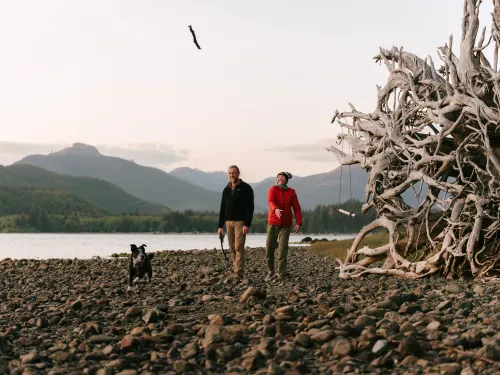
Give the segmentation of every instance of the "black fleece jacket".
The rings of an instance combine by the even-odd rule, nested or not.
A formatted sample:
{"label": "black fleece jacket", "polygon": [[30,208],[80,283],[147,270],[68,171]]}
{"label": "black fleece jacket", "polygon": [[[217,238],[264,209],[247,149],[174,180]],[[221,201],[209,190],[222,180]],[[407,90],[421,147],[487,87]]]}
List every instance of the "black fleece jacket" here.
{"label": "black fleece jacket", "polygon": [[254,195],[252,187],[248,184],[241,180],[240,181],[233,190],[230,182],[223,190],[220,209],[219,222],[219,228],[223,228],[225,221],[244,221],[245,226],[250,227],[253,218],[254,208]]}

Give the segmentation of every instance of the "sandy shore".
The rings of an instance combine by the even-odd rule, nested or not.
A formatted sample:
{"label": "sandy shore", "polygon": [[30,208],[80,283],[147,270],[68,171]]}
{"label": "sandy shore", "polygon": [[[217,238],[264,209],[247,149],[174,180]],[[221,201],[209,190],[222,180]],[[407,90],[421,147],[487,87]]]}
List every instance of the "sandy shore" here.
{"label": "sandy shore", "polygon": [[126,291],[128,259],[56,260],[0,260],[0,373],[25,374],[203,374],[214,373],[251,374],[356,374],[363,373],[386,374],[497,374],[500,370],[500,291],[497,285],[434,278],[415,281],[372,276],[359,280],[338,280],[334,260],[308,253],[306,248],[293,247],[289,259],[290,278],[284,282],[265,282],[264,248],[247,250],[245,279],[237,284],[229,277],[228,266],[220,251],[200,251],[168,252],[167,256],[153,258],[154,277],[151,285],[141,285],[131,293]]}

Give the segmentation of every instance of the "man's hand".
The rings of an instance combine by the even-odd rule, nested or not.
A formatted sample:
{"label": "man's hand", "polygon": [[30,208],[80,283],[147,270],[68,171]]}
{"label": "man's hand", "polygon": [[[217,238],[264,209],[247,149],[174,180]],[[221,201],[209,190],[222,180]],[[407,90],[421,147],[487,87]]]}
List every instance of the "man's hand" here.
{"label": "man's hand", "polygon": [[249,227],[247,226],[243,226],[242,233],[246,235],[249,231]]}
{"label": "man's hand", "polygon": [[278,208],[276,208],[274,212],[275,212],[276,216],[279,218],[281,218],[281,212],[284,211]]}
{"label": "man's hand", "polygon": [[224,236],[224,233],[223,228],[219,228],[218,231],[218,233],[219,237]]}
{"label": "man's hand", "polygon": [[297,224],[296,224],[294,228],[294,231],[296,234],[300,232],[300,230],[301,226]]}

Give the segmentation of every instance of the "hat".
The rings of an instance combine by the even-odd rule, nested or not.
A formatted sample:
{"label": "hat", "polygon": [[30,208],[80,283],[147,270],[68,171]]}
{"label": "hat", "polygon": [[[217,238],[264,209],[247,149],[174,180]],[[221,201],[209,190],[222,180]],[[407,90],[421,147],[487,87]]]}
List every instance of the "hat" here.
{"label": "hat", "polygon": [[293,177],[291,173],[287,172],[281,172],[276,176],[283,175],[287,180],[288,183],[288,180],[292,179],[292,177]]}

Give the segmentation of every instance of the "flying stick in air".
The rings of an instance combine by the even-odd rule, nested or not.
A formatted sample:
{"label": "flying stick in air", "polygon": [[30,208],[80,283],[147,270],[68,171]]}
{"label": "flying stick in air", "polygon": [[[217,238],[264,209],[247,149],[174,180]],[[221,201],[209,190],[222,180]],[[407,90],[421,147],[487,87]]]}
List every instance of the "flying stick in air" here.
{"label": "flying stick in air", "polygon": [[201,49],[201,48],[198,43],[196,37],[195,33],[190,24],[189,26],[188,26],[190,30],[193,37],[193,40],[198,49],[202,50]]}

